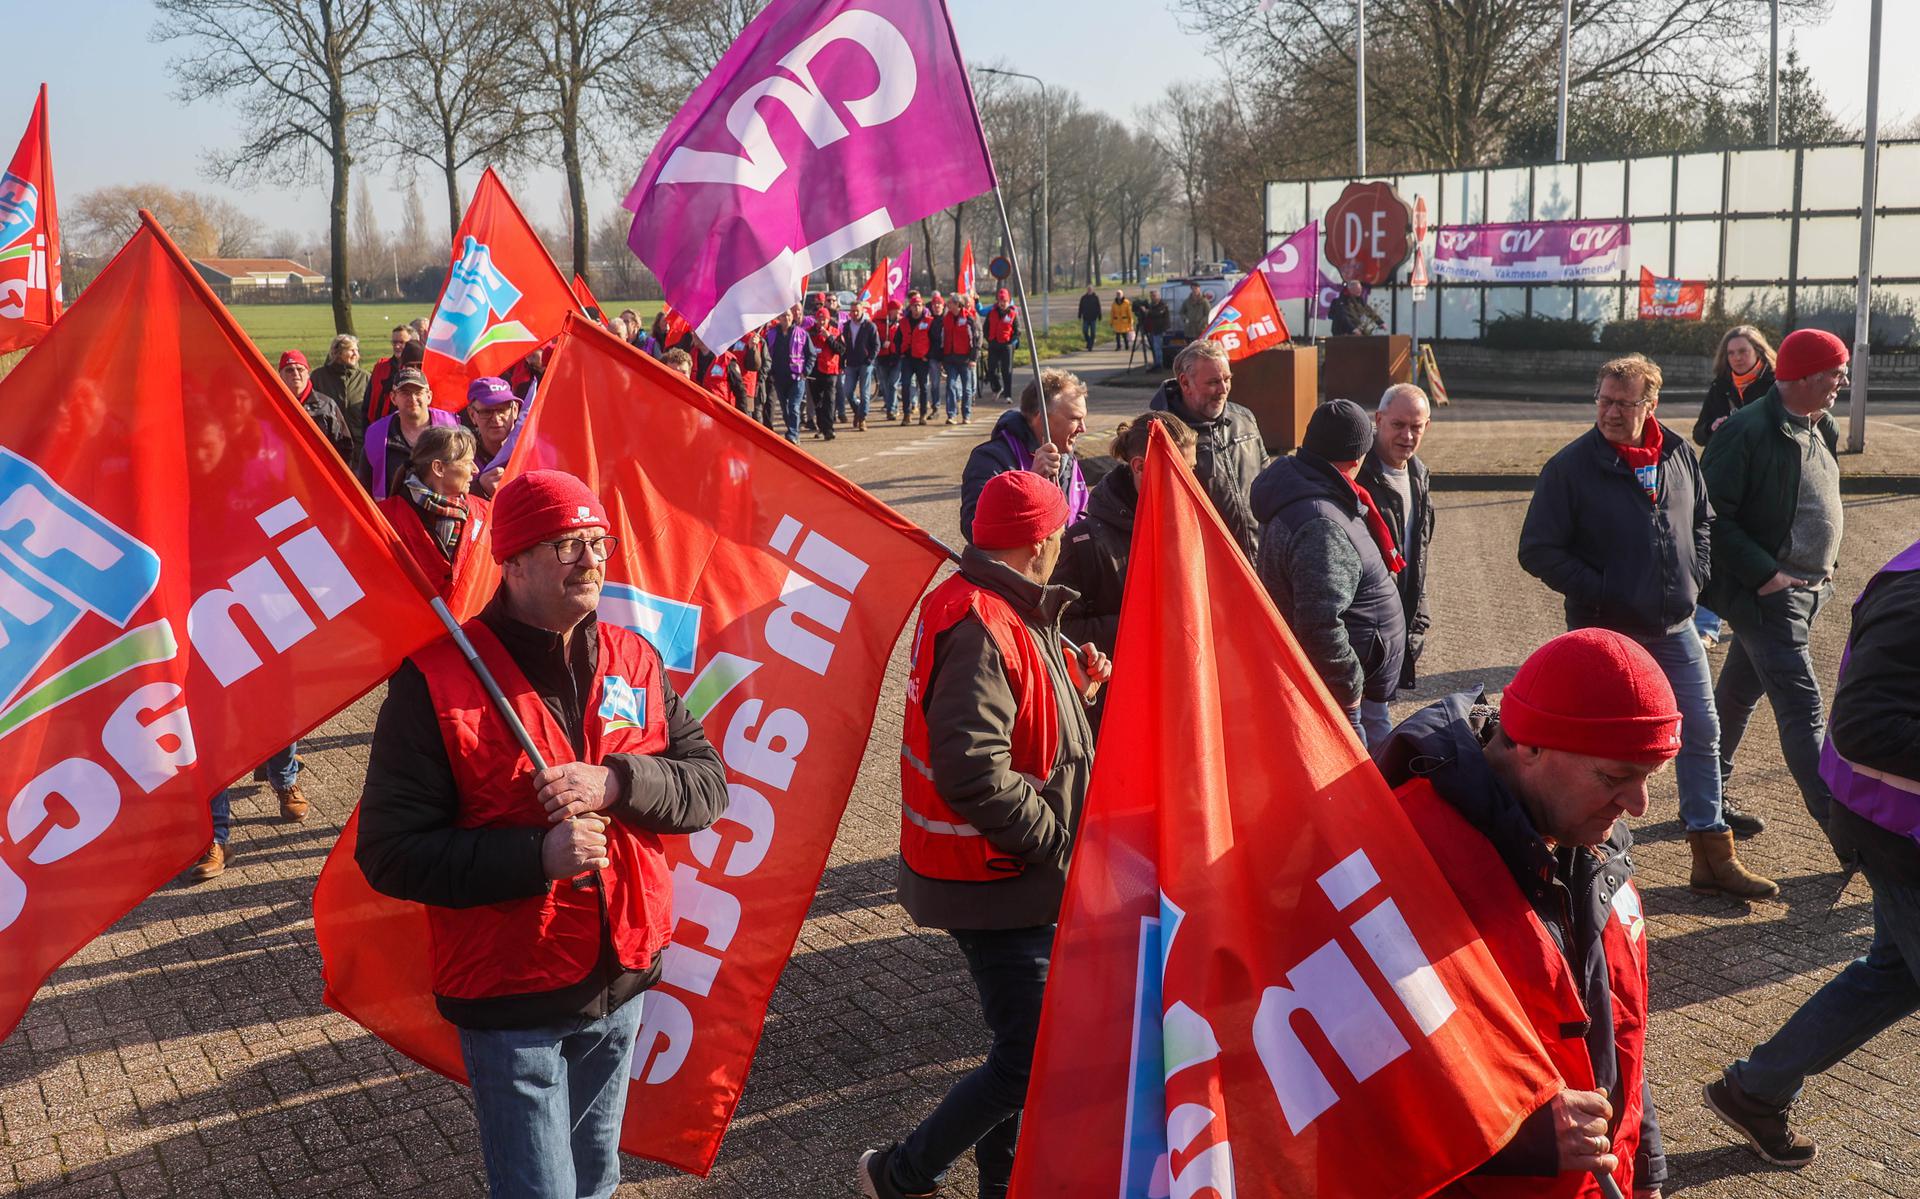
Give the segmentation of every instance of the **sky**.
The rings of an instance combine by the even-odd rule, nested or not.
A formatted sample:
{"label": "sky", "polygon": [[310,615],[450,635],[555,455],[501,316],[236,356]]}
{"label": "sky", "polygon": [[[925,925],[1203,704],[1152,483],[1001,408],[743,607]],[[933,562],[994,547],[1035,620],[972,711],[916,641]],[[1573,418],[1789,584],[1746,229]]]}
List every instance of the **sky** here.
{"label": "sky", "polygon": [[[36,47],[49,86],[58,193],[67,198],[104,185],[147,180],[226,196],[273,228],[320,234],[326,223],[326,180],[239,190],[209,180],[200,169],[205,151],[238,145],[240,132],[226,106],[217,102],[182,103],[166,65],[177,49],[148,40],[156,15],[150,0],[83,0],[77,3],[31,5],[9,14],[9,43]],[[1045,77],[1123,120],[1176,80],[1213,78],[1218,72],[1203,41],[1181,30],[1166,0],[951,0],[963,51],[973,64],[995,63]],[[1798,45],[1842,122],[1859,125],[1865,108],[1869,0],[1833,0],[1831,17],[1815,27],[1785,30],[1782,42]],[[1899,70],[1900,58],[1889,50],[1883,55],[1882,125],[1920,114],[1920,72]],[[23,126],[39,80],[17,60],[15,69],[0,77],[0,146],[11,147],[16,120]],[[556,171],[540,171],[514,177],[516,196],[536,220],[552,224],[561,212],[562,181]],[[1920,44],[1920,3],[1886,0],[1882,41],[1887,48]],[[385,229],[397,227],[402,200],[392,171],[369,174],[370,193]],[[598,179],[589,200],[597,219],[630,179]],[[444,211],[436,178],[422,178],[421,187],[430,222]],[[1765,53],[1765,26],[1756,29],[1755,53]]]}

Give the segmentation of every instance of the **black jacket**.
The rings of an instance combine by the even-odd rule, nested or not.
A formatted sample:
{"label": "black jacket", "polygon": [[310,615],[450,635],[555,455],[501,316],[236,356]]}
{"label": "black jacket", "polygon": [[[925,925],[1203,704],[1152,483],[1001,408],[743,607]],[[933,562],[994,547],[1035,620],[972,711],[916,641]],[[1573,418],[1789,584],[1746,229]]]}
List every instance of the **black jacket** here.
{"label": "black jacket", "polygon": [[1519,565],[1564,597],[1568,628],[1602,627],[1633,636],[1657,636],[1687,627],[1711,569],[1711,509],[1703,476],[1692,449],[1673,430],[1663,427],[1657,502],[1651,504],[1638,480],[1596,426],[1559,451],[1542,469],[1520,534]]}
{"label": "black jacket", "polygon": [[1714,424],[1745,405],[1747,401],[1757,399],[1767,394],[1775,385],[1773,369],[1762,362],[1759,376],[1746,390],[1744,397],[1736,390],[1730,373],[1717,376],[1710,384],[1700,413],[1694,425],[1692,434],[1694,442],[1703,448],[1708,444],[1714,431]]}
{"label": "black jacket", "polygon": [[[456,825],[461,803],[425,677],[409,660],[394,674],[375,724],[354,856],[373,889],[397,898],[441,907],[466,908],[538,896],[555,884],[546,877],[540,850],[547,828],[461,828]],[[657,756],[610,755],[602,763],[620,779],[621,801],[608,814],[638,829],[662,833],[691,833],[708,827],[724,813],[728,800],[724,767],[700,725],[662,676],[668,744]],[[597,620],[589,615],[563,649],[559,635],[523,624],[507,614],[503,592],[496,595],[479,617],[496,635],[571,741],[576,755],[585,753],[584,709],[600,647]],[[603,922],[601,960],[582,982],[551,991],[479,1000],[436,999],[442,1014],[458,1026],[476,1028],[530,1028],[573,1018],[599,1018],[657,981],[660,958],[645,972],[621,969]]]}
{"label": "black jacket", "polygon": [[1198,439],[1195,472],[1239,546],[1250,560],[1257,554],[1261,522],[1253,514],[1251,496],[1254,482],[1269,460],[1256,417],[1246,408],[1229,400],[1219,416],[1209,421],[1195,416],[1186,405],[1176,377],[1164,381],[1148,405],[1152,410],[1170,412],[1196,431]]}
{"label": "black jacket", "polygon": [[1401,597],[1406,626],[1406,649],[1399,683],[1402,688],[1412,687],[1416,680],[1416,663],[1423,650],[1425,636],[1431,625],[1426,593],[1426,583],[1435,518],[1430,496],[1430,472],[1416,456],[1409,459],[1407,469],[1413,512],[1403,512],[1401,496],[1387,482],[1378,454],[1370,450],[1361,466],[1358,479],[1388,521],[1406,564],[1395,579]]}
{"label": "black jacket", "polygon": [[[1400,725],[1372,755],[1388,785],[1396,788],[1420,775],[1492,845],[1571,968],[1588,1021],[1584,1034],[1597,1088],[1615,1095],[1620,1085],[1614,1040],[1613,1001],[1601,931],[1609,918],[1613,896],[1633,877],[1632,837],[1625,821],[1617,821],[1608,840],[1594,849],[1550,846],[1539,835],[1518,799],[1506,789],[1483,754],[1497,727],[1497,715],[1484,706],[1484,696],[1458,692],[1420,710]],[[1480,1172],[1511,1175],[1551,1175],[1559,1172],[1550,1103],[1525,1120],[1514,1137]],[[1648,1076],[1643,1070],[1643,1115],[1634,1178],[1636,1188],[1664,1184],[1667,1168]]]}
{"label": "black jacket", "polygon": [[[973,449],[964,468],[961,486],[960,530],[962,538],[970,541],[973,516],[979,497],[987,482],[996,475],[1019,468],[1019,459],[1002,434],[1012,434],[1031,456],[1040,446],[1027,419],[1017,407],[1002,413],[986,440]],[[1055,481],[1065,495],[1077,462],[1070,450],[1063,453],[1061,472]]]}
{"label": "black jacket", "polygon": [[1402,601],[1392,573],[1365,522],[1362,505],[1345,478],[1328,462],[1304,451],[1275,461],[1260,476],[1253,489],[1253,510],[1263,523],[1257,573],[1279,611],[1337,703],[1352,712],[1364,698],[1383,702],[1392,698],[1400,682],[1406,640]]}
{"label": "black jacket", "polygon": [[846,327],[846,365],[855,370],[861,369],[875,360],[879,351],[879,332],[874,322],[870,319],[861,321],[850,321]]}
{"label": "black jacket", "polygon": [[[1828,727],[1834,751],[1853,764],[1908,779],[1920,780],[1920,619],[1920,570],[1876,576],[1858,601]],[[1896,879],[1910,887],[1920,887],[1920,847],[1911,836],[1882,829],[1837,801],[1829,807],[1828,832],[1843,859],[1858,855],[1870,871]]]}
{"label": "black jacket", "polygon": [[1098,296],[1089,291],[1080,298],[1077,309],[1078,319],[1083,322],[1099,322],[1104,314],[1104,308]]}
{"label": "black jacket", "polygon": [[1079,597],[1067,605],[1062,621],[1063,632],[1078,645],[1090,642],[1109,655],[1113,652],[1122,600],[1138,492],[1131,471],[1124,465],[1110,471],[1090,493],[1087,510],[1080,520],[1068,527],[1051,582],[1071,588]]}

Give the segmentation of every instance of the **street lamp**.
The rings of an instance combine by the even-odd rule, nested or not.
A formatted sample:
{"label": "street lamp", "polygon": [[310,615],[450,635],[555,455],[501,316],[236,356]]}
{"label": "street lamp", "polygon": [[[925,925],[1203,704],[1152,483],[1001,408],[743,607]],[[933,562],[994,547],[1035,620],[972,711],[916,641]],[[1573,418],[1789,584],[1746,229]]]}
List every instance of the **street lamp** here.
{"label": "street lamp", "polygon": [[1051,276],[1049,178],[1049,155],[1051,136],[1051,107],[1047,99],[1045,82],[1037,76],[1021,72],[989,67],[976,67],[980,73],[1031,80],[1039,87],[1044,116],[1041,193],[1042,221],[1040,254],[1042,269],[1041,286],[1042,331],[1050,331],[1050,308],[1049,299]]}

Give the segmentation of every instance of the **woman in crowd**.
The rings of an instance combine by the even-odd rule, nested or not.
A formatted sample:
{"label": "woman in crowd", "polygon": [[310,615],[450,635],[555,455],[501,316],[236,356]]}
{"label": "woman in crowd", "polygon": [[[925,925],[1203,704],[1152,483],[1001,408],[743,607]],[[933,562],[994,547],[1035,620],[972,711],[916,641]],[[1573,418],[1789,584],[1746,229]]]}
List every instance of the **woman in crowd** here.
{"label": "woman in crowd", "polygon": [[489,502],[468,492],[475,474],[476,438],[466,427],[436,425],[424,429],[412,446],[407,473],[399,490],[377,504],[426,577],[435,584],[440,597],[460,608],[456,595],[459,585],[473,578],[469,564],[486,560],[490,551]]}
{"label": "woman in crowd", "polygon": [[[1774,386],[1774,351],[1765,336],[1749,324],[1730,328],[1722,337],[1714,357],[1713,378],[1692,434],[1694,441],[1703,448],[1732,412],[1767,394]],[[1695,625],[1702,639],[1710,649],[1730,634],[1716,613],[1701,605],[1696,608]]]}
{"label": "woman in crowd", "polygon": [[1115,294],[1109,313],[1109,322],[1116,339],[1116,350],[1130,348],[1134,324],[1133,308],[1124,290],[1118,290]]}

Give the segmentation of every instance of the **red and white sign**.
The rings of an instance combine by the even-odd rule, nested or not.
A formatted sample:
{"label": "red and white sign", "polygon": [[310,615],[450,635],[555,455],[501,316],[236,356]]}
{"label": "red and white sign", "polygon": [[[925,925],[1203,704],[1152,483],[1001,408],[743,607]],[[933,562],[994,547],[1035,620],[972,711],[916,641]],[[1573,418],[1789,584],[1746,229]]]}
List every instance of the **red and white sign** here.
{"label": "red and white sign", "polygon": [[1326,214],[1324,253],[1344,279],[1374,286],[1386,283],[1406,260],[1413,246],[1411,209],[1390,184],[1378,181],[1350,183]]}
{"label": "red and white sign", "polygon": [[1640,319],[1702,320],[1704,313],[1706,283],[1656,276],[1643,265],[1641,273],[1638,314]]}
{"label": "red and white sign", "polygon": [[1424,197],[1416,197],[1414,209],[1414,238],[1416,246],[1425,242],[1429,226],[1429,212],[1427,203]]}

